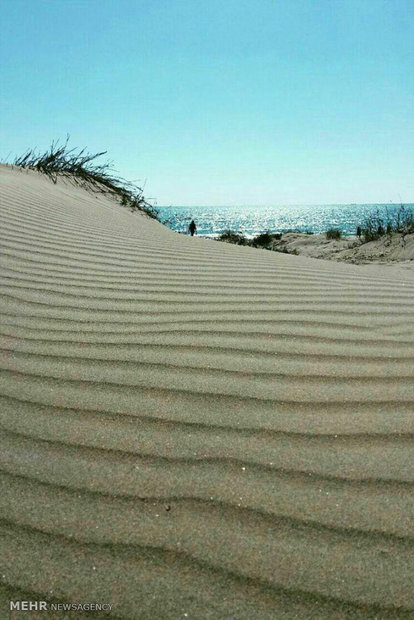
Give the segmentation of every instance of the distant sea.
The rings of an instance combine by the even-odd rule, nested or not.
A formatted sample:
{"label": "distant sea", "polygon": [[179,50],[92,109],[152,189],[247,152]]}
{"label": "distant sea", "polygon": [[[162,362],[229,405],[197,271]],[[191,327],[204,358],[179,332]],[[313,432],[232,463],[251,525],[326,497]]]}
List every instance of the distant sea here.
{"label": "distant sea", "polygon": [[[347,204],[276,206],[228,206],[158,207],[160,218],[170,228],[178,232],[187,232],[190,221],[194,219],[196,223],[198,235],[211,237],[215,237],[228,229],[242,233],[249,237],[268,231],[273,232],[285,232],[289,230],[318,233],[334,228],[340,229],[345,236],[355,235],[357,226],[362,223],[364,218],[374,212],[378,212],[383,215],[397,211],[401,205],[391,204]],[[414,203],[408,203],[405,207],[414,208]]]}

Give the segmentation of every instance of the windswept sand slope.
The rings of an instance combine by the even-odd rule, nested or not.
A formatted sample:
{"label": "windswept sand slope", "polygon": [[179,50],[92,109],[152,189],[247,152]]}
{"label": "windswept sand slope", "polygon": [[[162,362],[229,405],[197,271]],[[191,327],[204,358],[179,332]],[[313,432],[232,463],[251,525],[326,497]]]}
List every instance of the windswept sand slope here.
{"label": "windswept sand slope", "polygon": [[56,185],[38,175],[0,166],[1,256],[0,485],[1,489],[0,598],[6,610],[9,597],[37,600],[111,603],[113,617],[149,619],[241,619],[414,617],[414,458],[413,450],[414,354],[414,275],[397,268],[356,267],[182,237],[141,215],[128,213],[109,199],[61,182]]}

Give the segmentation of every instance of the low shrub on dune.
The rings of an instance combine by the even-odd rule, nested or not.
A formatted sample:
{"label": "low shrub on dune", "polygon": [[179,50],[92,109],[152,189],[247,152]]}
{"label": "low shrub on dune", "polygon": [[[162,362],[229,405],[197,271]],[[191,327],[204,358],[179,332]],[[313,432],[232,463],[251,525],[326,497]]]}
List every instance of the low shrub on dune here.
{"label": "low shrub on dune", "polygon": [[378,210],[366,216],[361,224],[357,229],[357,233],[364,243],[377,240],[385,235],[389,236],[395,233],[399,233],[403,236],[414,233],[414,210],[401,205],[398,210],[391,212],[387,209],[384,216]]}
{"label": "low shrub on dune", "polygon": [[[288,252],[287,248],[281,249],[273,242],[280,241],[282,237],[282,233],[273,233],[267,232],[261,233],[251,239],[246,238],[242,233],[236,232],[229,229],[223,232],[216,240],[233,244],[247,246],[260,249],[270,250],[288,253]],[[290,251],[289,253],[298,253],[296,251]]]}
{"label": "low shrub on dune", "polygon": [[242,234],[228,229],[223,232],[218,238],[218,240],[229,243],[239,245],[248,245],[248,241],[246,237]]}
{"label": "low shrub on dune", "polygon": [[269,232],[265,232],[258,235],[252,239],[251,244],[254,247],[268,248],[272,242],[273,238],[271,234]]}
{"label": "low shrub on dune", "polygon": [[342,231],[338,229],[332,228],[328,230],[327,230],[325,234],[326,234],[326,239],[331,240],[340,240],[342,236]]}

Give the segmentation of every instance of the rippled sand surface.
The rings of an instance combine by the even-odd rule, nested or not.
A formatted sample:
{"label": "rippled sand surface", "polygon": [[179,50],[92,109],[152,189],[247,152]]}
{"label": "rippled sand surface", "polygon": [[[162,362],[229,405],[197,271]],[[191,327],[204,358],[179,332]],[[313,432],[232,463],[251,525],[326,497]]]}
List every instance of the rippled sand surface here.
{"label": "rippled sand surface", "polygon": [[0,167],[1,259],[0,470],[0,603],[8,617],[9,599],[111,603],[111,617],[130,619],[317,619],[414,617],[414,405],[414,274],[391,267],[347,265],[245,248],[179,235],[144,216],[127,212],[108,197],[5,166]]}

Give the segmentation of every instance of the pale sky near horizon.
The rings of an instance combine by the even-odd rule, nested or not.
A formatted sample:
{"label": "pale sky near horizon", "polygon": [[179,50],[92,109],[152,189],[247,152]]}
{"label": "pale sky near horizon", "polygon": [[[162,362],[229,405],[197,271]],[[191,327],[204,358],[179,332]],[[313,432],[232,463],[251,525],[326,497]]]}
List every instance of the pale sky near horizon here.
{"label": "pale sky near horizon", "polygon": [[414,0],[0,0],[1,19],[0,54],[0,158],[18,154],[30,147],[47,148],[53,140],[70,134],[72,146],[86,147],[93,152],[105,150],[122,176],[145,184],[145,195],[161,205],[208,205],[324,203],[414,202]]}

